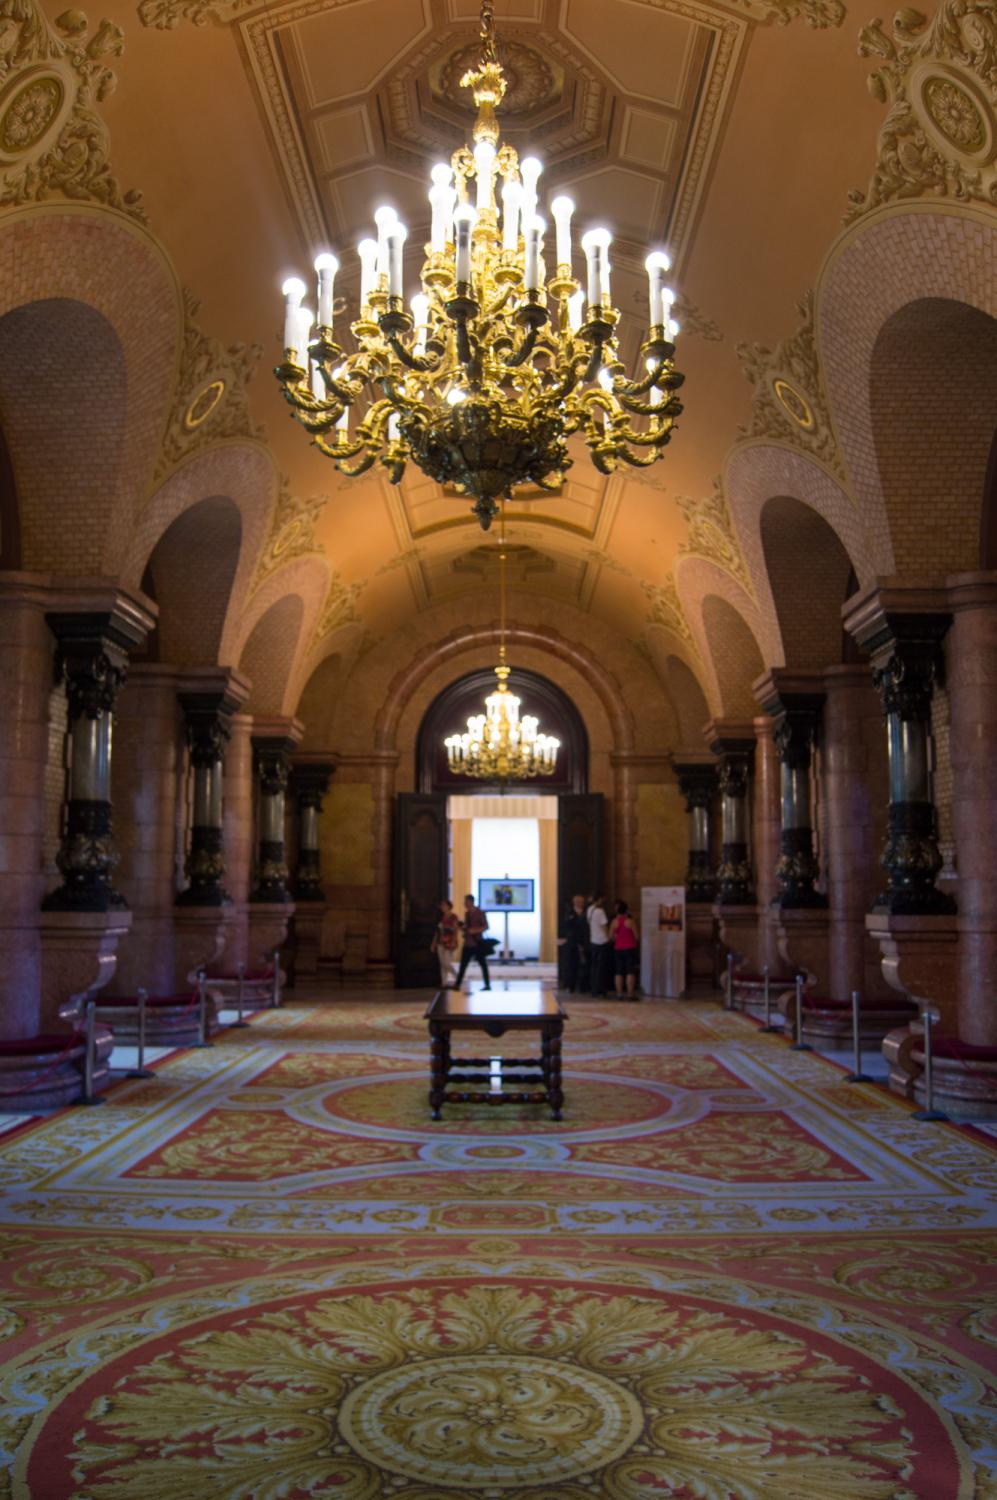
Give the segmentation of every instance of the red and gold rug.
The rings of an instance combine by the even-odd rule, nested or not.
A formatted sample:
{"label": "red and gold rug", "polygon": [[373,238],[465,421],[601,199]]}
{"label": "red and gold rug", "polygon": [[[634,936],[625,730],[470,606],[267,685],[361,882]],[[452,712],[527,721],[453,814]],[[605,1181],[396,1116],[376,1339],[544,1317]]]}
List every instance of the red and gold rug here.
{"label": "red and gold rug", "polygon": [[993,1500],[997,1414],[994,1205],[997,1152],[979,1132],[917,1122],[906,1107],[712,1005],[574,1003],[565,1046],[567,1110],[556,1124],[540,1108],[448,1108],[440,1125],[428,1120],[425,1034],[420,1003],[295,1004],[226,1035],[214,1049],[176,1054],[149,1080],[115,1087],[103,1108],[65,1112],[1,1140],[4,1364],[0,1390],[5,1496],[50,1500],[298,1500],[311,1495],[347,1500],[640,1500]]}

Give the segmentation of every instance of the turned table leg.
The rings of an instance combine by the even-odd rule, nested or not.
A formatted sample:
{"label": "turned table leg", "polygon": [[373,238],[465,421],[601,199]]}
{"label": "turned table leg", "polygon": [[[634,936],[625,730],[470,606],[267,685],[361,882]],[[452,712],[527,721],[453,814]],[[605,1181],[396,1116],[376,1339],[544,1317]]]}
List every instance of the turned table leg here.
{"label": "turned table leg", "polygon": [[439,1021],[431,1020],[430,1025],[431,1083],[429,1094],[429,1102],[433,1120],[440,1121],[449,1061],[449,1038],[445,1029]]}
{"label": "turned table leg", "polygon": [[556,1021],[551,1028],[549,1035],[549,1074],[548,1091],[552,1119],[556,1121],[561,1120],[564,1098],[562,1089],[561,1066],[561,1036],[564,1024],[560,1021]]}

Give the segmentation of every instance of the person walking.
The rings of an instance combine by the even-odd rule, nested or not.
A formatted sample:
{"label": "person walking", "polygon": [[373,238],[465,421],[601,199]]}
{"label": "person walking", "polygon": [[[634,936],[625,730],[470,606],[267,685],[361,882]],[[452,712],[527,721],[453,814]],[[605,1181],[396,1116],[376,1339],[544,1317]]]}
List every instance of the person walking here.
{"label": "person walking", "polygon": [[636,988],[639,942],[639,930],[635,919],[630,915],[628,905],[625,901],[617,900],[615,904],[615,914],[609,929],[609,936],[614,948],[615,966],[615,990],[618,997],[622,998],[625,984],[627,999],[636,1000]]}
{"label": "person walking", "polygon": [[589,928],[589,958],[590,990],[593,998],[602,998],[605,994],[608,977],[608,962],[612,950],[609,939],[609,919],[606,911],[605,898],[601,893],[593,897],[586,914]]}
{"label": "person walking", "polygon": [[440,978],[441,988],[452,988],[457,970],[457,954],[460,923],[451,901],[445,898],[438,903],[440,916],[430,949],[437,954],[440,967]]}
{"label": "person walking", "polygon": [[467,968],[472,958],[477,960],[483,976],[485,990],[491,990],[489,973],[487,965],[487,951],[484,945],[484,934],[489,926],[487,917],[483,911],[476,906],[473,895],[468,894],[465,898],[465,911],[463,924],[464,942],[455,988],[460,988]]}
{"label": "person walking", "polygon": [[583,990],[587,965],[589,929],[586,913],[586,898],[582,895],[574,895],[566,920],[564,930],[565,953],[564,978],[567,989],[572,993]]}

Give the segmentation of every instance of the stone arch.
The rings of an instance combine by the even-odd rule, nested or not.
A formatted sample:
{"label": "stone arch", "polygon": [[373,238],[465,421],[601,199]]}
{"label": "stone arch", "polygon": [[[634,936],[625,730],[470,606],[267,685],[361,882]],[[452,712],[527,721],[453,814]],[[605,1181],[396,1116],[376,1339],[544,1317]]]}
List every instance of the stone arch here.
{"label": "stone arch", "polygon": [[711,658],[715,667],[724,715],[733,718],[752,718],[758,710],[751,688],[752,682],[764,672],[764,661],[756,638],[745,619],[727,599],[717,594],[710,594],[703,600],[702,618]]}
{"label": "stone arch", "polygon": [[772,496],[761,511],[759,530],[767,577],[781,639],[784,666],[818,670],[840,661],[842,649],[841,607],[851,591],[854,574],[850,557],[834,530],[819,513],[792,496]]}
{"label": "stone arch", "polygon": [[180,294],[171,266],[149,233],[113,212],[60,204],[7,215],[0,230],[0,413],[19,493],[22,566],[42,572],[101,575],[119,573],[136,508],[149,483],[175,379],[182,320]]}
{"label": "stone arch", "polygon": [[[243,662],[249,641],[265,616],[287,596],[296,596],[301,606],[291,652],[288,657],[284,648],[290,636],[291,613],[287,610],[282,617],[282,644],[277,654],[281,663],[279,682],[281,707],[268,712],[291,714],[299,696],[301,667],[308,654],[328,588],[329,566],[324,557],[311,555],[295,559],[267,577],[254,591],[237,624],[226,630],[223,646],[226,661]],[[270,697],[275,696],[278,682],[270,665],[263,668],[271,681]],[[258,711],[255,695],[250,699],[251,711]]]}
{"label": "stone arch", "polygon": [[675,655],[669,655],[665,665],[665,679],[667,688],[678,718],[681,744],[685,746],[699,746],[703,728],[711,716],[705,695],[698,679],[684,660]]}
{"label": "stone arch", "polygon": [[[895,314],[919,303],[958,303],[990,318],[997,309],[997,232],[992,211],[927,204],[893,206],[864,219],[838,241],[821,275],[817,305],[817,343],[832,415],[854,493],[862,511],[873,573],[888,574],[910,566],[908,556],[918,545],[899,495],[891,512],[887,507],[887,482],[880,465],[891,443],[911,431],[909,420],[892,421],[889,414],[890,392],[881,390],[877,403],[873,386],[895,365],[900,352],[898,332],[917,325],[929,331],[936,314],[927,309],[897,323],[876,355],[877,342]],[[904,385],[909,395],[920,388],[921,358],[914,358]],[[983,483],[979,478],[970,503],[976,521]],[[935,556],[931,570],[949,566],[944,557]],[[932,421],[923,425],[934,431],[938,416],[932,406]],[[945,540],[946,552],[956,545]]]}
{"label": "stone arch", "polygon": [[252,687],[245,707],[247,712],[279,716],[284,713],[288,678],[298,647],[304,614],[304,600],[297,594],[285,594],[274,602],[257,620],[247,639],[240,656],[238,670],[251,681]]}
{"label": "stone arch", "polygon": [[724,694],[703,615],[704,600],[709,596],[718,596],[729,604],[732,611],[744,621],[760,652],[771,660],[779,660],[780,649],[773,611],[767,626],[756,602],[732,574],[712,561],[695,555],[683,555],[677,561],[675,572],[677,590],[703,665],[702,674],[708,704],[715,714],[730,713],[724,706]]}
{"label": "stone arch", "polygon": [[14,471],[4,434],[0,427],[0,569],[15,570],[21,567],[20,510]]}
{"label": "stone arch", "polygon": [[142,580],[143,591],[156,601],[159,611],[152,652],[158,659],[175,665],[217,664],[242,544],[242,517],[238,506],[227,495],[204,498],[182,512],[163,533],[151,555]]}

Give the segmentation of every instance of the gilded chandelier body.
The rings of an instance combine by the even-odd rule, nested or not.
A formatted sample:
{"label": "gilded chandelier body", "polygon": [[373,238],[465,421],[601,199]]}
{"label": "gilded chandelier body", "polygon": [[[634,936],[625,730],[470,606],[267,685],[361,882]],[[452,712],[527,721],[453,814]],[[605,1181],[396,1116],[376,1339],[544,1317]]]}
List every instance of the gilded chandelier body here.
{"label": "gilded chandelier body", "polygon": [[650,319],[637,377],[630,379],[617,351],[618,312],[610,300],[609,231],[592,229],[581,240],[587,263],[584,289],[572,273],[571,200],[559,196],[551,205],[556,227],[556,274],[547,278],[543,254],[545,225],[536,212],[540,163],[500,143],[496,111],[507,87],[495,51],[490,5],[482,10],[482,59],[463,79],[478,106],[472,148],[463,147],[431,173],[432,232],[421,273],[421,291],[405,306],[402,250],[407,231],[390,208],[377,211],[378,238],[361,241],[360,316],[350,325],[354,349],[345,352],[333,335],[333,284],[339,261],[328,252],[318,256],[318,322],[301,306],[305,285],[294,277],[286,283],[284,359],[275,372],[294,415],[344,474],[357,477],[379,463],[397,485],[409,459],[436,482],[468,496],[485,530],[497,512],[498,500],[525,484],[556,492],[571,462],[567,440],[580,433],[598,470],[609,475],[620,463],[644,468],[660,457],[682,408],[676,393],[684,379],[674,366],[676,324],[669,318],[673,294],[662,283],[669,259],[662,250],[649,255]]}

